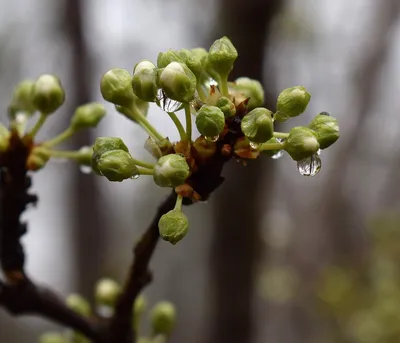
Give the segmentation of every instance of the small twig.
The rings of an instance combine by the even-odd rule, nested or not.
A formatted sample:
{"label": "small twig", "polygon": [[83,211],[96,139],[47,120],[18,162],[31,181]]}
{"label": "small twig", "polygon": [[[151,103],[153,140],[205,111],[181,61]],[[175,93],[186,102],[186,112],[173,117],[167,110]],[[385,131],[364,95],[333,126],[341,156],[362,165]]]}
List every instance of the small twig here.
{"label": "small twig", "polygon": [[158,222],[161,216],[169,211],[174,207],[176,199],[176,194],[172,193],[159,207],[157,213],[152,222],[140,240],[136,245],[134,249],[134,260],[129,272],[127,280],[122,294],[116,306],[114,315],[110,323],[110,342],[133,343],[136,341],[135,332],[132,338],[133,326],[132,328],[133,318],[133,305],[136,298],[142,290],[151,280],[151,274],[148,268],[149,263],[158,241],[159,237]]}

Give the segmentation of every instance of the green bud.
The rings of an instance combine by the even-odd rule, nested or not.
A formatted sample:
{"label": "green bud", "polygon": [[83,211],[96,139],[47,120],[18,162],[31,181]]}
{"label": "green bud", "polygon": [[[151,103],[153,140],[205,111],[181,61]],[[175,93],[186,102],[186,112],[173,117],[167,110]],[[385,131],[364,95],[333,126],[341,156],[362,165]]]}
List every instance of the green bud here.
{"label": "green bud", "polygon": [[154,168],[154,172],[153,177],[156,184],[161,187],[176,187],[185,183],[190,174],[190,170],[185,158],[183,156],[175,154],[169,154],[160,158],[157,162]]}
{"label": "green bud", "polygon": [[264,90],[260,82],[246,77],[240,77],[235,82],[236,89],[242,93],[246,98],[250,98],[249,103],[248,101],[247,108],[250,110],[264,105]]}
{"label": "green bud", "polygon": [[97,161],[96,167],[100,174],[106,177],[109,181],[116,182],[121,182],[134,176],[139,174],[138,169],[131,155],[127,152],[123,150],[112,150],[101,154]]}
{"label": "green bud", "polygon": [[114,68],[105,73],[102,78],[100,84],[100,88],[103,98],[107,101],[117,105],[129,107],[134,99],[132,87],[132,77],[128,71],[124,69]]}
{"label": "green bud", "polygon": [[175,244],[181,240],[185,237],[188,231],[188,225],[189,225],[187,216],[183,212],[179,210],[174,209],[163,215],[161,217],[158,224],[159,230],[160,235],[162,239],[171,243],[171,244]]}
{"label": "green bud", "polygon": [[172,62],[185,63],[185,59],[178,51],[172,50],[167,50],[169,51],[162,53],[164,52],[159,53],[158,57],[157,58],[157,67],[160,68],[164,68]]}
{"label": "green bud", "polygon": [[90,305],[87,300],[78,294],[72,294],[67,297],[66,302],[67,307],[83,316],[90,316],[91,314],[91,309]]}
{"label": "green bud", "polygon": [[96,127],[98,124],[104,117],[106,113],[105,107],[99,103],[90,103],[77,107],[73,116],[71,120],[71,128],[74,130],[84,129],[85,128]]}
{"label": "green bud", "polygon": [[142,315],[146,308],[147,304],[146,298],[142,295],[139,295],[136,299],[134,303],[134,313],[135,317],[138,317]]}
{"label": "green bud", "polygon": [[228,118],[234,116],[236,113],[236,108],[235,104],[226,97],[220,97],[217,102],[217,107],[220,108],[226,118]]}
{"label": "green bud", "polygon": [[37,110],[44,114],[50,114],[54,112],[63,104],[65,99],[65,95],[64,90],[59,79],[55,75],[45,74],[39,77],[35,82],[32,89],[32,103]]}
{"label": "green bud", "polygon": [[10,132],[4,125],[0,124],[0,152],[2,152],[6,150],[8,148],[9,144],[9,139],[11,134]]}
{"label": "green bud", "polygon": [[252,142],[259,143],[263,143],[270,139],[273,135],[273,129],[272,112],[265,108],[259,107],[247,113],[242,119],[241,124],[241,128],[245,136]]}
{"label": "green bud", "polygon": [[200,48],[195,48],[190,50],[191,52],[194,57],[201,61],[202,59],[208,55],[208,51],[203,48],[198,47]]}
{"label": "green bud", "polygon": [[13,118],[17,112],[22,112],[31,114],[35,112],[36,108],[33,103],[32,98],[34,83],[34,81],[30,80],[24,80],[17,85],[14,90],[11,103],[9,107],[10,116]]}
{"label": "green bud", "polygon": [[317,135],[314,131],[306,127],[295,127],[290,130],[289,135],[284,144],[284,150],[286,150],[292,158],[293,160],[298,161],[311,156],[319,150],[320,146],[318,142]]}
{"label": "green bud", "polygon": [[223,37],[215,41],[209,49],[208,60],[211,66],[218,74],[223,75],[228,75],[233,68],[234,63],[238,56],[237,50],[233,45],[231,41],[227,37]]}
{"label": "green bud", "polygon": [[160,86],[164,91],[167,96],[171,99],[181,102],[188,102],[193,99],[195,93],[197,80],[195,76],[191,70],[184,64],[176,62],[171,62],[162,71],[160,75],[159,82]]}
{"label": "green bud", "polygon": [[311,122],[308,127],[316,132],[320,146],[320,149],[325,149],[337,141],[340,135],[338,121],[332,117],[328,114],[321,113],[314,117],[314,118]]}
{"label": "green bud", "polygon": [[154,102],[156,97],[158,88],[157,83],[157,75],[154,64],[146,60],[139,63],[135,66],[132,81],[132,88],[135,95],[140,99],[144,101],[150,102]]}
{"label": "green bud", "polygon": [[219,135],[223,131],[225,124],[225,118],[224,114],[221,109],[215,106],[203,105],[198,112],[196,116],[196,124],[197,128],[201,134],[207,137],[215,137]]}
{"label": "green bud", "polygon": [[61,333],[55,332],[48,332],[46,333],[41,335],[39,339],[39,343],[67,343],[68,341]]}
{"label": "green bud", "polygon": [[172,143],[168,140],[170,139],[166,138],[161,141],[156,141],[150,137],[148,137],[148,138],[145,142],[144,148],[155,158],[158,160],[161,157],[167,154],[175,152]]}
{"label": "green bud", "polygon": [[114,307],[122,291],[121,286],[115,281],[111,279],[102,279],[96,284],[95,291],[95,295],[96,303],[100,305],[106,305],[104,306]]}
{"label": "green bud", "polygon": [[170,335],[174,328],[176,321],[176,311],[175,306],[171,303],[166,301],[162,301],[155,305],[151,312],[151,319],[152,329],[154,334],[161,334]]}
{"label": "green bud", "polygon": [[283,90],[278,97],[277,104],[277,110],[276,114],[275,119],[282,122],[292,117],[296,117],[303,113],[306,109],[311,98],[310,94],[305,87],[301,86],[297,86]]}
{"label": "green bud", "polygon": [[94,172],[100,175],[101,174],[97,167],[98,160],[102,154],[108,151],[117,150],[121,150],[129,152],[128,148],[120,138],[116,137],[98,137],[95,141],[93,148],[93,153],[91,163],[92,168]]}
{"label": "green bud", "polygon": [[35,146],[30,152],[30,153],[27,160],[27,169],[35,171],[44,168],[47,163],[51,157],[49,149],[41,146]]}

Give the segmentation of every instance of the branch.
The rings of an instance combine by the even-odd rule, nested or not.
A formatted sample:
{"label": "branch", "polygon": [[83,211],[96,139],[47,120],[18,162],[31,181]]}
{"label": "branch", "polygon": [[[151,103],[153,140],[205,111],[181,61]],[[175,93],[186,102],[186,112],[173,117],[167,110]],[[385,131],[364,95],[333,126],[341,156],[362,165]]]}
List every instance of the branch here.
{"label": "branch", "polygon": [[127,280],[122,294],[116,306],[114,315],[110,323],[110,334],[109,341],[122,343],[129,342],[135,342],[136,337],[132,338],[133,306],[136,298],[145,286],[150,282],[152,277],[148,267],[149,263],[157,244],[159,237],[158,223],[162,215],[173,209],[176,199],[176,194],[172,193],[159,207],[156,215],[148,228],[134,248],[134,260],[129,272]]}

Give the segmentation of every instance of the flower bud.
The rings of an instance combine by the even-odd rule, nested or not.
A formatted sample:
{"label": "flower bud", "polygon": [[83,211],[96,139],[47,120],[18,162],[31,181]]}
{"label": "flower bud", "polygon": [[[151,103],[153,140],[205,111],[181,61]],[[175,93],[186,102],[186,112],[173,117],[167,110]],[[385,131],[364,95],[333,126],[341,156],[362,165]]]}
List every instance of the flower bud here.
{"label": "flower bud", "polygon": [[120,285],[115,281],[111,279],[102,279],[96,284],[95,291],[95,297],[97,305],[102,305],[112,307],[114,307],[122,291]]}
{"label": "flower bud", "polygon": [[144,148],[153,156],[153,157],[157,159],[157,160],[163,156],[174,152],[174,149],[172,143],[168,140],[170,139],[166,138],[161,141],[156,141],[150,137],[149,136],[145,142]]}
{"label": "flower bud", "polygon": [[47,163],[51,157],[49,149],[41,146],[35,146],[30,152],[26,164],[27,169],[30,170],[35,171],[44,168]]}
{"label": "flower bud", "polygon": [[337,141],[340,135],[338,121],[334,118],[328,115],[322,114],[317,114],[311,122],[308,127],[316,132],[320,146],[320,149],[325,149]]}
{"label": "flower bud", "polygon": [[132,80],[132,88],[135,95],[140,99],[144,101],[150,102],[154,102],[156,97],[158,88],[156,80],[157,75],[154,64],[146,60],[139,63],[135,66],[134,72]]}
{"label": "flower bud", "polygon": [[32,98],[34,83],[34,81],[30,80],[24,80],[17,85],[14,90],[11,103],[9,107],[9,112],[12,119],[13,119],[16,113],[21,112],[28,113],[30,114],[35,112],[36,108],[33,103]]}
{"label": "flower bud", "polygon": [[101,79],[100,86],[101,93],[104,99],[107,101],[117,105],[129,107],[134,99],[132,87],[132,77],[128,71],[124,69],[115,68],[110,70],[103,75]]}
{"label": "flower bud", "polygon": [[225,118],[224,114],[221,109],[215,106],[203,105],[198,112],[196,116],[196,125],[199,132],[203,135],[207,137],[215,137],[219,135],[223,131],[225,124]]}
{"label": "flower bud", "polygon": [[194,48],[190,50],[191,52],[194,57],[201,61],[203,58],[204,57],[208,55],[208,51],[203,48],[199,48]]}
{"label": "flower bud", "polygon": [[191,70],[184,64],[176,62],[172,62],[165,67],[162,71],[160,75],[159,82],[160,87],[163,89],[168,98],[181,102],[188,102],[193,99],[195,93],[197,80],[195,76]]}
{"label": "flower bud", "polygon": [[293,160],[298,161],[311,156],[319,150],[320,146],[318,142],[317,135],[314,131],[306,127],[295,127],[290,130],[289,135],[284,144],[284,149],[291,156]]}
{"label": "flower bud", "polygon": [[185,63],[185,60],[179,52],[171,49],[166,52],[160,52],[157,58],[157,67],[160,68],[164,68],[172,62]]}
{"label": "flower bud", "polygon": [[292,117],[296,117],[303,113],[306,109],[311,98],[310,94],[305,87],[299,86],[284,89],[278,97],[277,104],[277,110],[276,114],[275,119],[282,122]]}
{"label": "flower bud", "polygon": [[45,74],[39,77],[35,82],[33,86],[32,91],[31,97],[32,103],[41,113],[46,114],[50,114],[54,112],[63,104],[65,99],[65,95],[64,90],[59,79],[55,75]]}
{"label": "flower bud", "polygon": [[260,82],[246,77],[242,77],[235,80],[235,88],[243,94],[246,98],[250,98],[249,103],[248,101],[247,108],[250,110],[264,105],[264,90]]}
{"label": "flower bud", "polygon": [[134,303],[134,307],[133,312],[134,310],[134,316],[137,317],[141,316],[144,312],[146,308],[147,304],[146,298],[142,295],[139,295],[136,299]]}
{"label": "flower bud", "polygon": [[71,129],[76,130],[93,127],[93,128],[97,126],[100,121],[102,120],[106,113],[105,107],[99,103],[90,103],[77,107],[73,116],[71,120]]}
{"label": "flower bud", "polygon": [[98,137],[95,141],[93,148],[93,153],[91,163],[92,168],[95,173],[101,175],[101,174],[97,167],[98,160],[102,154],[108,151],[117,150],[121,150],[129,152],[128,148],[120,138],[114,137]]}
{"label": "flower bud", "polygon": [[39,339],[39,343],[67,343],[68,341],[61,333],[55,332],[49,332],[42,334]]}
{"label": "flower bud", "polygon": [[90,316],[91,314],[91,310],[90,305],[87,300],[78,294],[72,294],[67,297],[66,302],[67,307],[68,307],[77,313],[81,314],[83,316]]}
{"label": "flower bud", "polygon": [[162,157],[158,160],[154,168],[154,173],[153,177],[156,184],[161,187],[176,187],[180,185],[185,183],[185,180],[190,176],[190,170],[188,165],[184,157],[180,155],[174,154],[170,154]]}
{"label": "flower bud", "polygon": [[183,212],[175,209],[168,212],[161,217],[158,224],[159,230],[160,235],[162,239],[169,242],[174,245],[184,238],[188,231],[188,225],[189,225],[187,216]]}
{"label": "flower bud", "polygon": [[227,76],[233,68],[234,63],[238,55],[237,51],[230,40],[226,37],[222,37],[222,38],[215,41],[209,49],[208,60],[211,66],[218,74]]}
{"label": "flower bud", "polygon": [[220,97],[217,102],[217,107],[220,108],[226,118],[228,118],[235,115],[236,113],[236,108],[235,104],[226,97]]}
{"label": "flower bud", "polygon": [[127,152],[123,150],[112,150],[101,154],[97,160],[96,169],[104,176],[110,181],[115,182],[121,182],[134,176],[139,174],[138,169],[131,155]]}
{"label": "flower bud", "polygon": [[9,145],[9,139],[11,134],[10,132],[4,125],[0,124],[0,152],[2,152],[6,150]]}
{"label": "flower bud", "polygon": [[259,107],[247,113],[242,119],[241,124],[241,128],[244,134],[251,142],[258,143],[263,143],[270,139],[273,135],[273,129],[272,112],[265,108]]}
{"label": "flower bud", "polygon": [[176,311],[175,306],[171,303],[166,301],[162,301],[155,305],[151,312],[151,321],[152,329],[154,334],[162,334],[169,335],[171,334],[176,322]]}

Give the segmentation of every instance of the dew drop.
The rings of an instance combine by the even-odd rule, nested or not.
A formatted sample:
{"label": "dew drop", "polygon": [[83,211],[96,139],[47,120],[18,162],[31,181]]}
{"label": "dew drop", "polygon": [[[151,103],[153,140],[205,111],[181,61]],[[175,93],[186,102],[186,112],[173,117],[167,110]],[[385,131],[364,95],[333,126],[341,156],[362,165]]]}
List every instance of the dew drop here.
{"label": "dew drop", "polygon": [[328,112],[321,112],[320,115],[331,116]]}
{"label": "dew drop", "polygon": [[301,175],[311,177],[317,175],[321,169],[322,163],[318,153],[316,153],[311,156],[297,162],[297,167]]}
{"label": "dew drop", "polygon": [[160,108],[166,112],[175,112],[179,110],[182,106],[182,103],[168,98],[164,91],[161,89],[159,89],[157,95],[157,103],[160,107]]}
{"label": "dew drop", "polygon": [[257,150],[261,145],[262,144],[258,143],[250,141],[249,144],[251,148]]}
{"label": "dew drop", "polygon": [[205,140],[209,142],[214,142],[218,141],[219,137],[220,136],[213,136],[207,137],[209,136],[205,136]]}
{"label": "dew drop", "polygon": [[134,175],[129,178],[134,180],[138,179],[140,176],[140,174],[134,174]]}
{"label": "dew drop", "polygon": [[283,150],[280,150],[275,154],[270,157],[275,160],[280,159],[284,154]]}
{"label": "dew drop", "polygon": [[90,166],[84,165],[80,165],[80,171],[85,174],[90,174],[92,172],[92,168]]}

